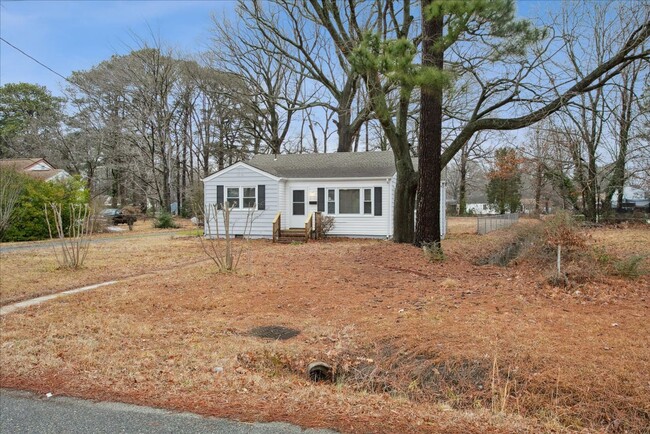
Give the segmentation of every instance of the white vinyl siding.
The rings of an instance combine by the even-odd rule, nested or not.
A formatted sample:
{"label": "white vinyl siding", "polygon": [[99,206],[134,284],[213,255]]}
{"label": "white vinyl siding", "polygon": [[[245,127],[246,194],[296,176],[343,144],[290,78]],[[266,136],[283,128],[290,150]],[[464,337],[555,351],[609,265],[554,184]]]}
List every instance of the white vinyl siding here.
{"label": "white vinyl siding", "polygon": [[[392,227],[388,225],[392,207],[389,200],[390,192],[390,184],[386,178],[377,178],[375,179],[343,179],[309,180],[288,180],[284,189],[287,199],[283,213],[283,228],[290,227],[284,224],[292,210],[291,197],[292,190],[304,189],[308,197],[311,192],[316,192],[318,188],[325,188],[325,214],[333,215],[335,223],[331,236],[370,237],[385,238],[392,234]],[[359,195],[356,207],[356,212],[352,214],[341,213],[339,199],[340,190],[356,190]],[[382,216],[374,216],[374,187],[382,187]],[[371,214],[364,214],[365,189],[371,190],[373,198]],[[317,204],[308,204],[306,213],[317,212]]]}
{"label": "white vinyl siding", "polygon": [[[266,176],[245,166],[241,165],[209,179],[204,184],[204,195],[206,208],[211,204],[215,204],[217,199],[217,185],[224,185],[224,199],[229,200],[229,189],[232,189],[233,197],[237,188],[237,197],[242,205],[253,202],[257,205],[258,185],[265,185],[265,210],[255,210],[252,215],[253,219],[250,233],[251,237],[272,237],[272,222],[279,209],[279,182],[275,179]],[[243,235],[247,217],[250,211],[244,207],[234,208],[231,214],[231,232],[237,235]],[[212,220],[208,229],[206,221],[206,233],[216,234],[216,228]],[[218,233],[223,234],[224,230],[221,220]]]}
{"label": "white vinyl siding", "polygon": [[[255,192],[258,201],[258,185],[265,185],[265,210],[254,211],[251,237],[272,237],[272,223],[278,211],[282,212],[282,229],[290,228],[290,219],[293,209],[293,190],[304,190],[305,216],[317,210],[317,203],[310,198],[315,197],[319,187],[325,190],[325,214],[332,214],[336,223],[330,234],[334,236],[367,237],[383,238],[392,236],[394,197],[396,178],[347,179],[279,180],[271,175],[266,175],[244,164],[240,164],[222,173],[214,174],[205,180],[205,206],[216,203],[218,184],[224,187],[223,196],[226,201],[228,188],[238,188],[237,198],[242,202],[247,198],[252,201],[252,188]],[[355,214],[340,214],[338,208],[339,190],[355,190],[359,191],[359,211]],[[232,211],[231,222],[231,232],[237,235],[242,235],[248,213],[245,208],[238,208]],[[381,216],[374,215],[376,201],[375,192],[376,187],[381,187]],[[441,216],[441,230],[446,233],[446,219],[443,212]],[[206,233],[217,233],[213,221],[208,229],[206,221]],[[440,194],[444,204],[445,196],[444,184]],[[223,233],[222,226],[219,233]]]}

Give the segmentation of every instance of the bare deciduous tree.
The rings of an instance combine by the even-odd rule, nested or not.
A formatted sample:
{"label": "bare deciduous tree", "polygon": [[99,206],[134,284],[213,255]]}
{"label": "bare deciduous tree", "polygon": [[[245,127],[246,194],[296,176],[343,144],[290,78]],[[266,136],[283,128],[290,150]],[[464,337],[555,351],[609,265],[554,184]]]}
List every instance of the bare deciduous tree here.
{"label": "bare deciduous tree", "polygon": [[5,231],[9,226],[11,222],[14,209],[17,202],[22,192],[24,185],[23,177],[14,168],[6,167],[0,167],[0,239],[2,239]]}

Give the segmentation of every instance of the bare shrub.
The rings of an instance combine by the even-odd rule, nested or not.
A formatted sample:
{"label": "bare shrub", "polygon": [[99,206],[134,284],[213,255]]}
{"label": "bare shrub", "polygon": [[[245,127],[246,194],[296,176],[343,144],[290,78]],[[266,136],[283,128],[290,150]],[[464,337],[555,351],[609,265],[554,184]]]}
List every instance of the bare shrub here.
{"label": "bare shrub", "polygon": [[15,206],[22,192],[24,186],[23,177],[17,171],[12,168],[0,168],[0,239],[8,227],[9,227]]}
{"label": "bare shrub", "polygon": [[53,233],[52,226],[55,228],[60,250],[60,254],[58,253],[57,244],[53,244],[53,249],[60,268],[76,269],[82,267],[85,259],[88,252],[93,228],[92,220],[93,215],[88,205],[74,204],[69,204],[69,223],[67,229],[67,235],[64,226],[64,221],[61,204],[50,203],[44,210],[50,239],[54,241],[55,237]]}
{"label": "bare shrub", "polygon": [[572,215],[564,211],[560,211],[550,218],[545,221],[545,239],[546,243],[556,248],[556,278],[552,281],[561,282],[566,281],[567,277],[562,272],[562,249],[564,248],[569,251],[575,251],[585,247],[585,238],[579,231],[579,227],[576,221]]}
{"label": "bare shrub", "polygon": [[[214,262],[217,267],[218,272],[229,272],[236,271],[246,244],[242,244],[237,247],[234,246],[233,221],[231,220],[233,207],[225,202],[221,207],[216,204],[209,204],[202,213],[205,224],[205,233],[203,237],[199,237],[203,249],[207,256]],[[250,235],[254,218],[255,207],[251,207],[247,211],[242,234],[246,240],[250,239]],[[213,222],[215,229],[213,233],[211,222]],[[223,234],[220,229],[220,221],[223,229]]]}
{"label": "bare shrub", "polygon": [[439,262],[444,261],[445,257],[440,243],[433,242],[431,243],[423,243],[422,248],[426,258],[431,262]]}
{"label": "bare shrub", "polygon": [[322,215],[320,222],[320,233],[318,234],[318,238],[323,237],[325,237],[334,229],[335,225],[335,219],[333,216],[327,215]]}
{"label": "bare shrub", "polygon": [[630,279],[635,279],[648,272],[642,268],[643,262],[645,258],[643,255],[634,255],[629,257],[614,261],[613,264],[614,271],[613,274]]}

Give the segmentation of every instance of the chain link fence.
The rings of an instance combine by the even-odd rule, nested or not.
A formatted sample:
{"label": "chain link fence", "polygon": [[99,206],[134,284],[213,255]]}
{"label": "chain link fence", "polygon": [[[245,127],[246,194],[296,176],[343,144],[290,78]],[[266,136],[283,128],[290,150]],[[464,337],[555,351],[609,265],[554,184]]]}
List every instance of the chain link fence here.
{"label": "chain link fence", "polygon": [[519,217],[519,213],[511,213],[509,214],[495,215],[489,216],[485,216],[477,217],[477,234],[486,234],[492,231],[509,227],[518,221]]}

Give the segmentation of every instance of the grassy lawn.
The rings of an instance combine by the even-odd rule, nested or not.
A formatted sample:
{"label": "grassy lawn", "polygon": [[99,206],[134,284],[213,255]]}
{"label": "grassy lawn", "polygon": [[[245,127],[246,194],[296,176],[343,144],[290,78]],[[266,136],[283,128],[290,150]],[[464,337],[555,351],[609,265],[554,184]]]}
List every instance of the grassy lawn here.
{"label": "grassy lawn", "polygon": [[[84,267],[78,270],[59,270],[52,246],[31,250],[17,250],[0,254],[0,271],[2,278],[0,282],[0,306],[27,299],[88,285],[186,265],[206,258],[198,241],[190,237],[197,235],[188,220],[179,220],[181,228],[174,230],[162,230],[153,228],[151,219],[145,222],[141,221],[136,222],[133,231],[94,235],[93,239],[101,241],[91,245]],[[3,247],[19,246],[25,243],[4,243]],[[50,241],[41,241],[33,244],[46,244]],[[119,227],[126,228],[126,224]]]}
{"label": "grassy lawn", "polygon": [[[650,307],[648,274],[634,280],[597,271],[585,272],[584,257],[569,258],[571,287],[556,288],[546,282],[553,265],[548,253],[532,250],[506,267],[476,264],[524,234],[538,230],[538,222],[522,220],[516,227],[482,236],[474,235],[470,219],[451,219],[448,239],[444,241],[445,263],[430,263],[418,248],[372,240],[336,240],[298,245],[276,245],[260,239],[246,248],[239,273],[216,274],[210,262],[192,263],[203,258],[197,240],[148,239],[132,247],[128,242],[93,246],[86,269],[73,276],[45,265],[46,252],[30,252],[2,257],[3,292],[9,267],[14,270],[38,269],[28,277],[31,287],[78,286],[93,281],[159,270],[115,285],[60,299],[1,317],[0,385],[68,395],[133,402],[247,420],[282,420],[312,427],[330,427],[346,432],[530,432],[579,430],[644,432],[650,424]],[[587,249],[594,249],[604,262],[636,254],[649,255],[650,233],[646,228],[589,230]],[[318,360],[334,366],[335,383],[311,383],[305,371],[309,363]],[[286,341],[257,338],[250,331],[259,326],[284,326],[301,332]],[[121,250],[131,248],[138,261],[115,262]],[[117,275],[99,274],[110,262]],[[22,280],[11,277],[14,287]]]}

